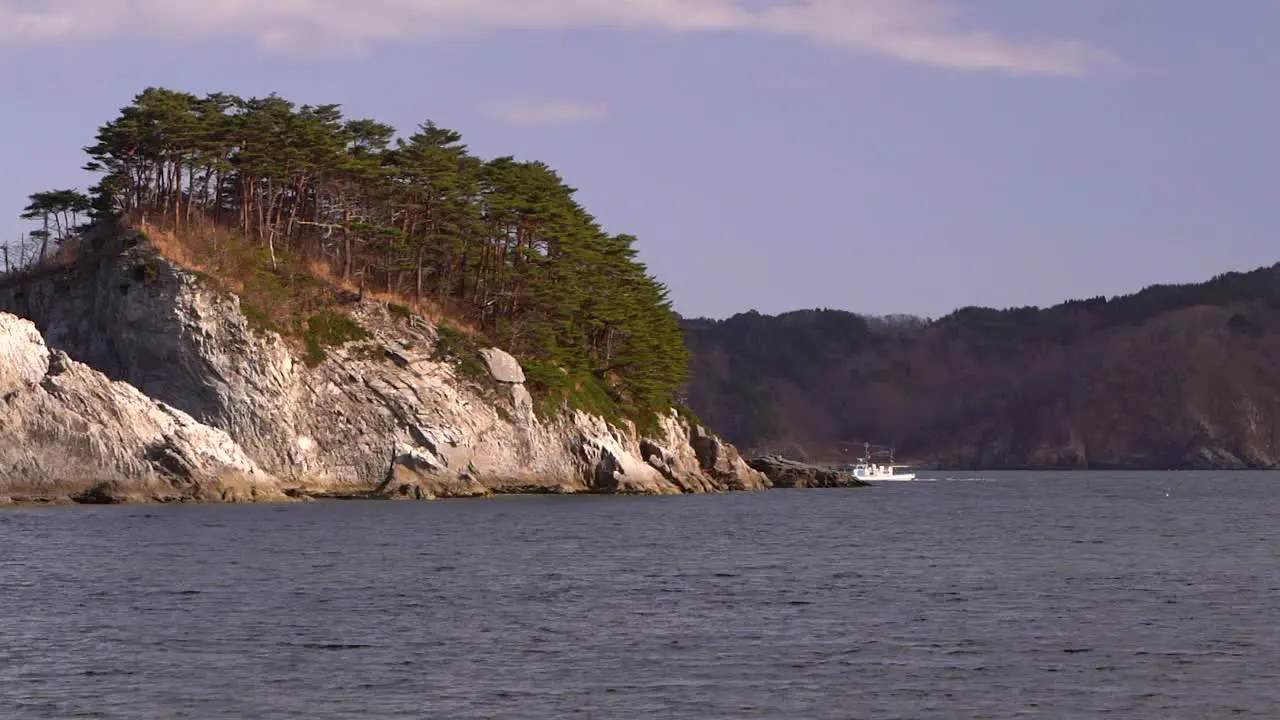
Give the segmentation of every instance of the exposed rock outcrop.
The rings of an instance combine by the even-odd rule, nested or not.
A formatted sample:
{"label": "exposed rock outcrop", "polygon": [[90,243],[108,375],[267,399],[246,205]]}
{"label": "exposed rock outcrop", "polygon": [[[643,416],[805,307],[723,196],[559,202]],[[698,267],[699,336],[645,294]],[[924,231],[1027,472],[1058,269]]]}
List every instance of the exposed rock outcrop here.
{"label": "exposed rock outcrop", "polygon": [[516,358],[503,350],[496,348],[484,348],[481,353],[494,380],[501,383],[513,384],[523,384],[526,379],[522,367]]}
{"label": "exposed rock outcrop", "polygon": [[278,334],[251,325],[234,294],[215,291],[205,279],[169,263],[135,233],[125,233],[63,270],[0,288],[0,308],[33,319],[49,345],[225,433],[293,495],[371,495],[412,498],[475,496],[496,492],[599,492],[656,494],[764,489],[769,480],[743,462],[732,447],[673,413],[660,421],[660,431],[642,440],[582,411],[539,419],[518,361],[502,350],[486,349],[476,364],[489,372],[468,376],[469,363],[453,364],[436,352],[440,339],[435,327],[421,318],[392,312],[382,303],[354,299],[344,308],[368,334],[367,339],[325,349],[325,359],[311,368]]}
{"label": "exposed rock outcrop", "polygon": [[749,460],[750,466],[766,475],[775,487],[784,488],[816,488],[861,487],[869,484],[850,475],[842,474],[832,470],[792,460],[779,456],[765,456]]}
{"label": "exposed rock outcrop", "polygon": [[750,466],[740,455],[735,447],[725,442],[718,436],[711,433],[700,425],[694,425],[691,429],[688,441],[694,452],[699,466],[716,482],[721,483],[734,490],[750,490],[760,483],[767,483],[772,486],[767,477]]}
{"label": "exposed rock outcrop", "polygon": [[286,500],[275,479],[259,467],[226,433],[200,424],[185,413],[149,398],[125,383],[116,382],[48,347],[32,322],[0,312],[0,436],[0,497],[8,501],[37,500],[74,500],[82,502]]}

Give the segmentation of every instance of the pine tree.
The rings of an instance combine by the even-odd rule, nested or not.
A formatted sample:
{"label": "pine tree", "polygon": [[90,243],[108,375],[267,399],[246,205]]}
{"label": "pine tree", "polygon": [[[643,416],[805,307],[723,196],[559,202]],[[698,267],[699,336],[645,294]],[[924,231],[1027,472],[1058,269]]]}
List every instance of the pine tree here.
{"label": "pine tree", "polygon": [[286,278],[298,272],[303,259],[325,263],[342,279],[418,301],[430,300],[478,326],[492,340],[524,358],[544,381],[588,389],[605,403],[639,419],[667,408],[687,375],[688,353],[666,289],[637,261],[636,237],[607,234],[574,197],[576,192],[548,165],[505,157],[484,160],[471,154],[460,133],[426,120],[407,137],[397,139],[395,128],[371,119],[346,119],[338,104],[300,106],[275,94],[247,99],[221,92],[204,96],[154,87],[145,89],[98,131],[85,167],[102,175],[89,196],[63,190],[33,195],[23,217],[43,222],[43,243],[65,241],[79,214],[159,225],[177,233],[211,224],[238,232],[242,242],[261,248],[273,271]]}

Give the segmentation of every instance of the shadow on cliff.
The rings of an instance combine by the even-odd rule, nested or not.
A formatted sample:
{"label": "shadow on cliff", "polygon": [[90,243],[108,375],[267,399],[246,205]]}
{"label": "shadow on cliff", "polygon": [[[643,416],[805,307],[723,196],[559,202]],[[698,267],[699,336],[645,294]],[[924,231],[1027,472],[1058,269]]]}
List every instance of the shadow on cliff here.
{"label": "shadow on cliff", "polygon": [[[272,300],[252,289],[255,282],[276,283],[245,275],[230,281],[201,270],[189,257],[176,263],[142,232],[118,226],[94,228],[46,264],[0,281],[0,309],[33,320],[48,345],[230,437],[290,495],[325,497],[471,497],[503,492],[593,492],[663,494],[762,489],[771,486],[767,477],[746,464],[734,448],[674,408],[643,431],[627,419],[605,418],[566,403],[539,411],[520,362],[499,348],[482,346],[466,333],[450,332],[413,310],[311,277],[293,278],[306,292],[270,285],[288,307],[247,307],[233,286],[260,302]],[[225,256],[235,258],[236,249],[224,245]]]}

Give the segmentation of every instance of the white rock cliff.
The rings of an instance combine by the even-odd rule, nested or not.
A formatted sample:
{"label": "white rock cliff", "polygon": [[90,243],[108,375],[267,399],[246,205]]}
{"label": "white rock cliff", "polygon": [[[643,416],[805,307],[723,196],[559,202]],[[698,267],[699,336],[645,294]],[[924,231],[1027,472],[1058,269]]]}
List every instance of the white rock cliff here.
{"label": "white rock cliff", "polygon": [[151,399],[125,383],[116,382],[48,347],[33,323],[0,312],[0,435],[0,500],[74,500],[84,502],[205,500],[225,501],[286,499],[276,479],[262,470],[226,433],[200,424],[184,412]]}
{"label": "white rock cliff", "polygon": [[[279,335],[251,327],[235,295],[212,290],[205,280],[170,263],[134,234],[126,234],[117,247],[100,247],[71,266],[0,288],[0,309],[34,320],[61,366],[91,372],[61,357],[59,350],[116,380],[112,394],[98,394],[99,412],[84,415],[85,437],[108,433],[95,443],[116,443],[111,404],[145,405],[185,430],[156,430],[164,437],[186,438],[185,453],[207,459],[192,473],[225,477],[224,467],[261,482],[234,485],[270,497],[264,487],[293,495],[369,495],[417,498],[473,496],[499,492],[597,492],[659,494],[764,489],[770,482],[715,436],[672,413],[661,419],[660,432],[643,439],[577,410],[542,421],[536,416],[519,361],[499,349],[485,349],[478,361],[490,369],[486,378],[467,377],[435,352],[440,338],[434,326],[418,317],[392,313],[382,303],[354,300],[346,309],[371,335],[368,339],[328,349],[326,358],[313,368],[299,360]],[[133,459],[141,445],[125,441],[120,450],[84,456],[86,478],[96,458],[120,480],[178,495],[187,479],[169,479],[154,461]],[[0,456],[0,472],[11,487],[79,488],[87,484],[72,467],[52,469]],[[0,354],[0,379],[29,388],[51,384],[34,354],[17,350]],[[38,422],[31,413],[56,401],[46,390],[23,406],[0,409],[5,427]],[[16,331],[30,345],[40,338],[32,331]],[[75,444],[74,438],[57,436],[47,442]],[[202,490],[200,499],[219,499]]]}

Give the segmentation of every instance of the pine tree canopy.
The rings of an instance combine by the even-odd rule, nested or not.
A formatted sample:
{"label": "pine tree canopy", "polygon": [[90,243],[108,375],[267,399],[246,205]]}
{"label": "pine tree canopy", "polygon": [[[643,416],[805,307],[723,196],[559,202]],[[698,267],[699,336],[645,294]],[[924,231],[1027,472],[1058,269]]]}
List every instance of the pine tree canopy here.
{"label": "pine tree canopy", "polygon": [[338,105],[299,105],[278,96],[244,98],[222,93],[200,96],[163,88],[147,88],[98,131],[85,168],[102,174],[88,198],[68,190],[34,195],[26,216],[58,223],[67,210],[161,227],[180,237],[215,227],[261,249],[274,269],[285,263],[298,268],[321,263],[340,280],[414,301],[428,302],[480,329],[487,339],[523,359],[535,386],[562,376],[567,384],[595,383],[621,413],[637,418],[665,410],[686,378],[689,355],[666,289],[636,260],[635,237],[608,234],[574,198],[575,191],[548,165],[506,157],[484,160],[471,154],[459,133],[425,121],[404,138],[392,127],[368,118],[346,119]]}

